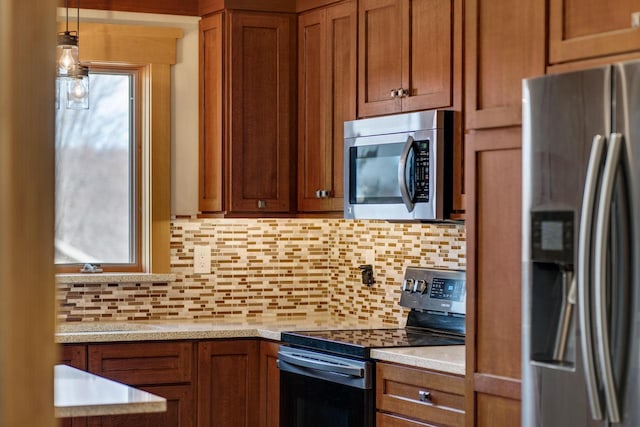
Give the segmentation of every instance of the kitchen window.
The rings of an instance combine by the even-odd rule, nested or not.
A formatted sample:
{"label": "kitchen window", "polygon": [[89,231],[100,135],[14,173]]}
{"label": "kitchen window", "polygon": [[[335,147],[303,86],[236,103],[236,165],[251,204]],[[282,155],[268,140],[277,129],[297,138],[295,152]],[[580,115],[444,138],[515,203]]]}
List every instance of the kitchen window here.
{"label": "kitchen window", "polygon": [[85,264],[100,264],[104,271],[142,271],[142,250],[144,246],[144,234],[142,228],[142,216],[144,212],[141,196],[141,163],[142,143],[140,133],[140,88],[138,70],[130,68],[97,68],[90,71],[90,108],[86,110],[73,110],[65,108],[65,91],[61,82],[59,105],[56,111],[56,174],[55,261],[60,270],[76,272]]}
{"label": "kitchen window", "polygon": [[[138,208],[134,215],[139,216],[137,227],[132,233],[129,223],[129,233],[135,237],[139,247],[132,249],[131,240],[123,244],[124,249],[119,259],[100,254],[97,258],[102,262],[105,272],[130,271],[159,274],[170,273],[170,200],[171,104],[171,66],[176,63],[176,41],[183,37],[183,31],[178,28],[87,22],[82,24],[82,46],[80,50],[80,60],[89,63],[94,73],[113,74],[133,72],[137,98],[134,110],[137,116],[133,125],[138,139],[136,150],[138,171],[134,173],[139,177],[136,185]],[[97,82],[91,81],[90,111],[97,107],[97,102],[94,98]],[[79,264],[75,264],[57,268],[59,273],[79,272]],[[129,258],[131,253],[138,257],[135,262],[122,263],[122,259]],[[64,32],[65,22],[58,22],[58,30]],[[108,176],[125,174],[108,168],[111,172]],[[101,234],[103,225],[98,223],[98,230],[91,230]],[[82,217],[86,212],[80,209],[75,215]],[[66,108],[61,99],[60,109]],[[96,241],[99,234],[95,234],[92,242]],[[57,250],[56,257],[62,257]],[[97,276],[94,280],[103,280]]]}

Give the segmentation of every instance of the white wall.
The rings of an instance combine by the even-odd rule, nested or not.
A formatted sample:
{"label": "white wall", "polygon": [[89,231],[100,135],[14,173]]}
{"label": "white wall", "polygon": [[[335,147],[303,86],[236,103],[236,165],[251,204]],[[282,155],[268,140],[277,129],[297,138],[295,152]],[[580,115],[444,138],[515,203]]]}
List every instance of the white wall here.
{"label": "white wall", "polygon": [[[171,96],[172,100],[171,111],[171,159],[172,163],[171,184],[171,215],[195,215],[198,209],[198,50],[198,29],[199,17],[95,10],[80,9],[80,41],[82,37],[82,22],[95,22],[134,25],[161,26],[180,28],[184,31],[184,37],[177,42],[177,62],[172,68]],[[58,8],[58,21],[64,20],[66,16],[65,8]],[[70,17],[75,21],[75,9],[70,9]]]}

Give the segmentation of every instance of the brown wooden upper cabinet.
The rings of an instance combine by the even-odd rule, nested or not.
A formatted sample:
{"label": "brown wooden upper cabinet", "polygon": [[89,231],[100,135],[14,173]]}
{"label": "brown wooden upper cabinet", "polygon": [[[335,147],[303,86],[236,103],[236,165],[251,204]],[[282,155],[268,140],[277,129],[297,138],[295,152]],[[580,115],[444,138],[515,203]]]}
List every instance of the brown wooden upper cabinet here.
{"label": "brown wooden upper cabinet", "polygon": [[491,128],[517,125],[521,124],[522,78],[539,76],[545,74],[545,2],[537,0],[530,0],[515,2],[508,0],[481,1],[477,0],[465,0],[465,129]]}
{"label": "brown wooden upper cabinet", "polygon": [[[618,1],[600,0],[549,0],[549,63],[553,64],[603,56],[626,53],[640,50],[640,0],[622,0]],[[634,24],[633,13],[639,13]]]}
{"label": "brown wooden upper cabinet", "polygon": [[299,15],[298,28],[298,210],[304,212],[343,211],[343,149],[344,143],[343,122],[356,119],[356,41],[357,33],[356,2],[352,0]]}
{"label": "brown wooden upper cabinet", "polygon": [[284,14],[261,12],[227,11],[203,18],[201,22],[200,46],[201,114],[200,147],[200,210],[204,212],[224,212],[231,215],[238,214],[290,212],[295,185],[295,163],[294,159],[296,66],[295,14]]}
{"label": "brown wooden upper cabinet", "polygon": [[453,107],[459,111],[461,38],[462,2],[457,0],[360,0],[358,8],[359,38],[358,83],[358,116],[363,117],[418,110]]}

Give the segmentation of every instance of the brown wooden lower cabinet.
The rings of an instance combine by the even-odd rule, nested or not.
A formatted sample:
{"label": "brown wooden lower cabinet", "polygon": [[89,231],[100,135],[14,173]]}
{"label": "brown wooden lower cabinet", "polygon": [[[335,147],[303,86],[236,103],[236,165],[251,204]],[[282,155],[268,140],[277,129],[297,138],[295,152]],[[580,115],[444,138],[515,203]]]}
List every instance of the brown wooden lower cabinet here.
{"label": "brown wooden lower cabinet", "polygon": [[115,343],[66,345],[62,347],[62,353],[60,362],[147,391],[167,399],[167,411],[162,413],[138,414],[66,419],[62,420],[63,427],[187,427],[195,427],[195,415],[193,385],[195,371],[193,367],[193,343],[186,341],[167,342]]}
{"label": "brown wooden lower cabinet", "polygon": [[376,391],[377,427],[405,427],[437,425],[442,426],[464,426],[465,418],[464,390],[465,386],[464,377],[455,375],[385,363],[376,363]]}
{"label": "brown wooden lower cabinet", "polygon": [[[86,345],[81,344],[77,345],[64,345],[60,347],[60,358],[59,363],[64,364],[83,370],[87,370],[87,350]],[[79,417],[77,418],[69,418],[61,419],[58,424],[61,427],[86,427],[86,423],[87,419],[84,417]]]}
{"label": "brown wooden lower cabinet", "polygon": [[429,424],[420,422],[406,418],[394,415],[378,412],[376,415],[376,423],[377,427],[431,427],[435,425]]}
{"label": "brown wooden lower cabinet", "polygon": [[260,383],[260,427],[279,427],[279,419],[280,401],[279,397],[280,393],[280,373],[277,364],[277,357],[279,346],[278,342],[260,341],[260,371],[259,375]]}
{"label": "brown wooden lower cabinet", "polygon": [[521,424],[521,404],[520,400],[512,399],[491,394],[477,393],[476,398],[476,409],[477,413],[475,426],[479,427],[518,426]]}
{"label": "brown wooden lower cabinet", "polygon": [[254,427],[258,425],[260,403],[259,386],[259,340],[217,340],[198,342],[198,349],[197,409],[198,427]]}
{"label": "brown wooden lower cabinet", "polygon": [[467,377],[466,410],[469,427],[483,426],[508,427],[520,425],[521,373],[521,252],[522,205],[521,127],[511,127],[486,130],[471,131],[466,136],[466,164],[467,188],[472,190],[467,193],[467,286],[466,373]]}
{"label": "brown wooden lower cabinet", "polygon": [[61,427],[193,427],[279,427],[279,371],[276,364],[279,343],[270,341],[233,339],[229,340],[149,342],[126,343],[75,344],[62,346],[60,362],[124,383],[163,397],[167,399],[167,411],[163,413],[141,414],[65,419],[60,422]]}
{"label": "brown wooden lower cabinet", "polygon": [[[120,415],[116,416],[92,417],[88,419],[88,427],[172,427],[195,426],[195,418],[192,386],[188,384],[186,385],[152,386],[147,386],[137,387],[140,389],[163,397],[167,399],[167,411],[160,413]],[[77,427],[74,422],[73,427]]]}

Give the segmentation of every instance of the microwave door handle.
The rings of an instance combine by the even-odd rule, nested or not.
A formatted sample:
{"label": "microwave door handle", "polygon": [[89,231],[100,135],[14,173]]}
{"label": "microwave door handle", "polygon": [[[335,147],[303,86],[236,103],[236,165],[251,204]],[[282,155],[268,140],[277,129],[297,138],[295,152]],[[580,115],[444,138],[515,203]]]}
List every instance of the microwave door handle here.
{"label": "microwave door handle", "polygon": [[403,148],[398,165],[398,180],[401,197],[408,211],[408,212],[412,212],[415,206],[414,202],[409,192],[406,181],[405,176],[406,176],[405,172],[407,167],[408,158],[414,144],[414,138],[411,136],[409,136]]}
{"label": "microwave door handle", "polygon": [[579,231],[577,271],[575,277],[577,284],[578,299],[577,304],[579,315],[580,331],[585,379],[592,418],[596,420],[603,420],[603,414],[598,389],[594,356],[591,310],[591,300],[592,278],[590,273],[591,269],[591,253],[593,237],[592,225],[595,214],[595,199],[597,188],[599,171],[603,161],[603,157],[606,146],[606,139],[600,135],[596,135],[593,139],[586,175]]}
{"label": "microwave door handle", "polygon": [[604,391],[605,399],[608,408],[609,420],[613,423],[620,423],[620,415],[612,365],[607,314],[607,247],[609,238],[610,222],[614,184],[622,147],[622,134],[615,133],[611,135],[603,172],[602,185],[598,203],[598,214],[596,223],[595,248],[595,308],[597,347]]}

